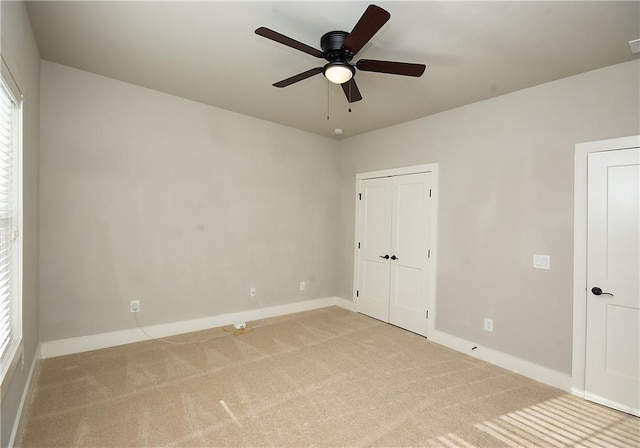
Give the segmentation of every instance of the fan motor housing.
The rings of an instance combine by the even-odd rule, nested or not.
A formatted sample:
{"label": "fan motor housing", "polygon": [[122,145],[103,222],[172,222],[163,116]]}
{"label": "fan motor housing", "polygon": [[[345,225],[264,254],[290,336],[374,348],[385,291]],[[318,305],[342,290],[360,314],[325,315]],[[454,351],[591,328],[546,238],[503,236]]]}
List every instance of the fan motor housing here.
{"label": "fan motor housing", "polygon": [[332,31],[325,34],[321,37],[321,47],[327,60],[331,62],[336,61],[350,61],[353,56],[346,51],[342,49],[342,47],[349,33],[344,31]]}

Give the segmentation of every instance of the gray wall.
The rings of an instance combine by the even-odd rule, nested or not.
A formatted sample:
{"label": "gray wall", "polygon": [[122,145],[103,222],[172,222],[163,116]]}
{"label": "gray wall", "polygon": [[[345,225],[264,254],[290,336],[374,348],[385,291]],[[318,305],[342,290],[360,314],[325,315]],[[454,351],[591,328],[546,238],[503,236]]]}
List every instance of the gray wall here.
{"label": "gray wall", "polygon": [[24,2],[13,2],[1,1],[0,5],[1,27],[1,52],[20,87],[24,97],[23,110],[24,127],[23,156],[24,175],[23,180],[24,220],[23,239],[23,321],[24,343],[24,366],[16,369],[8,390],[1,403],[1,417],[0,442],[2,447],[7,446],[30,369],[39,343],[38,308],[39,280],[38,264],[39,212],[38,184],[39,160],[40,58]]}
{"label": "gray wall", "polygon": [[[264,307],[336,295],[335,257],[338,229],[335,214],[338,192],[335,141],[49,62],[42,61],[41,188],[41,341],[50,341],[136,327],[128,306],[131,299],[141,299],[140,321],[147,326],[257,308],[248,292],[254,285]],[[306,291],[298,291],[301,280],[306,281]]]}
{"label": "gray wall", "polygon": [[[565,373],[571,372],[573,244],[573,164],[575,143],[640,134],[639,64],[637,60],[568,78],[345,140],[340,144],[341,210],[340,296],[351,297],[352,285],[355,174],[372,170],[439,162],[440,168],[436,329]],[[551,271],[532,269],[532,254],[551,255]],[[494,333],[482,330],[485,316],[494,319]]]}

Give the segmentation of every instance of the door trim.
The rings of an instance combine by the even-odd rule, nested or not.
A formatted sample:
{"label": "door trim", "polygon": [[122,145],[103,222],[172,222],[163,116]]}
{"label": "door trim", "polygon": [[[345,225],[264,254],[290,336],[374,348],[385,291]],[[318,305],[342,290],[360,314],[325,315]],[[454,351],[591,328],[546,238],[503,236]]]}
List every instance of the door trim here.
{"label": "door trim", "polygon": [[576,144],[575,148],[574,169],[574,249],[573,308],[573,337],[571,387],[571,392],[582,397],[586,396],[585,385],[586,351],[587,285],[587,161],[589,153],[636,148],[640,146],[640,135]]}
{"label": "door trim", "polygon": [[361,181],[367,179],[423,173],[431,173],[431,222],[430,247],[431,253],[427,295],[428,299],[427,305],[429,316],[427,320],[427,336],[432,335],[435,330],[436,308],[436,294],[437,248],[438,199],[439,194],[438,163],[426,164],[359,173],[356,174],[356,191],[354,196],[355,206],[355,224],[354,257],[352,299],[357,311],[357,293],[359,277],[359,254],[358,245],[360,226],[360,209],[361,203],[359,199]]}

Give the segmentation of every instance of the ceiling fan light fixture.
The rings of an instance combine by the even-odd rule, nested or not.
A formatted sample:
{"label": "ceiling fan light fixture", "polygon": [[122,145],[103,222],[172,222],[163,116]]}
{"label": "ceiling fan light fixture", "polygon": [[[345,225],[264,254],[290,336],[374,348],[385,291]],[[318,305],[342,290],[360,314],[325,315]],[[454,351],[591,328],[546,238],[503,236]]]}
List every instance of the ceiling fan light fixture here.
{"label": "ceiling fan light fixture", "polygon": [[348,81],[354,76],[355,70],[352,66],[344,62],[338,62],[332,62],[328,64],[324,67],[324,74],[327,79],[331,82],[337,84],[342,84]]}

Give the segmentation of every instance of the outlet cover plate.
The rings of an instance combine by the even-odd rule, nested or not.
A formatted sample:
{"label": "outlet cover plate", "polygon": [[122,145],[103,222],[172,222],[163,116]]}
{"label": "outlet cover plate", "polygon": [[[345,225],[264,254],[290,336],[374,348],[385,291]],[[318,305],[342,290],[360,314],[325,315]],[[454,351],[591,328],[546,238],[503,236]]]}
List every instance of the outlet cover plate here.
{"label": "outlet cover plate", "polygon": [[542,269],[549,270],[550,268],[550,256],[548,255],[542,255],[534,254],[533,257],[533,267],[537,269]]}
{"label": "outlet cover plate", "polygon": [[130,312],[132,313],[136,313],[140,311],[140,300],[131,300],[130,303]]}

